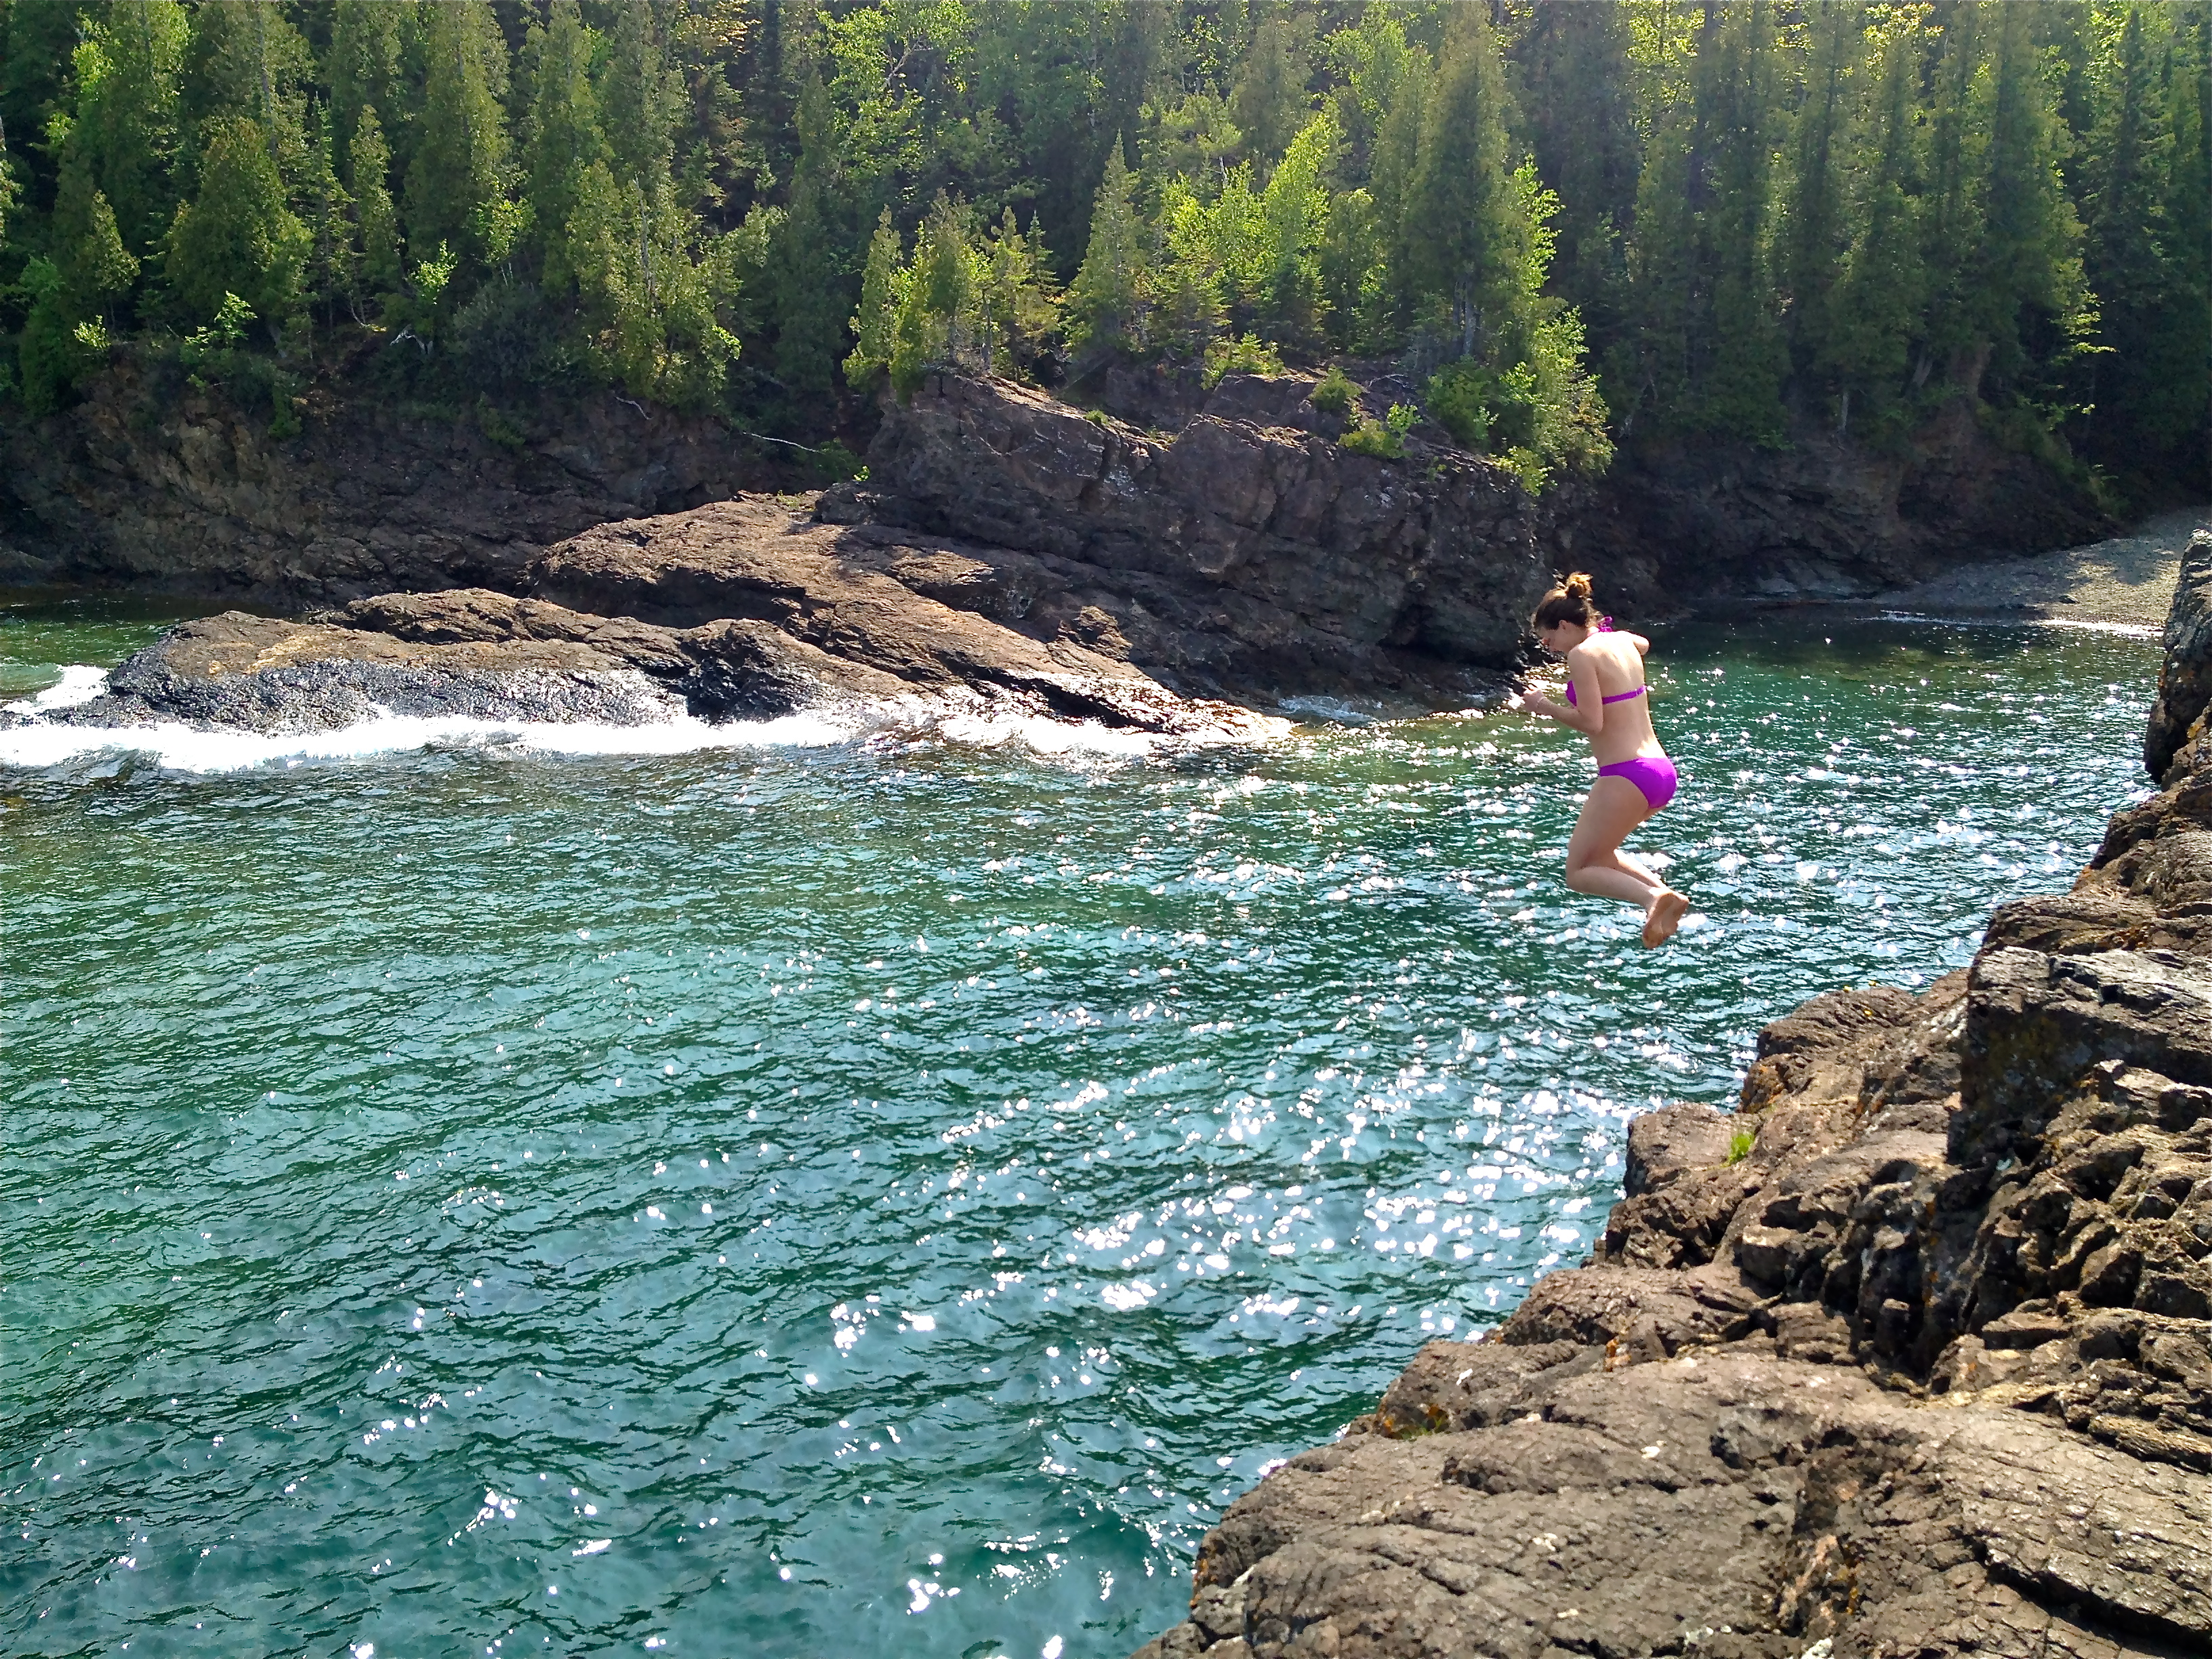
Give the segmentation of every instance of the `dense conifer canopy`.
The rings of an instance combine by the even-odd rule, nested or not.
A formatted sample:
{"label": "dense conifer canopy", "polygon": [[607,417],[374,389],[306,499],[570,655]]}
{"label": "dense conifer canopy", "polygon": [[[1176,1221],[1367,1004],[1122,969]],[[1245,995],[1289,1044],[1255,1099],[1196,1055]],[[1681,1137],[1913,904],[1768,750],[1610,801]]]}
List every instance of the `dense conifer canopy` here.
{"label": "dense conifer canopy", "polygon": [[287,389],[341,360],[431,398],[607,386],[810,439],[836,432],[884,383],[906,394],[937,364],[1056,382],[1116,353],[1216,375],[1235,368],[1364,359],[1409,377],[1431,416],[1541,483],[1560,468],[1601,467],[1619,441],[1794,443],[1824,429],[1874,446],[1901,444],[1941,406],[1964,397],[2006,441],[2130,478],[2212,486],[2212,0],[6,0],[0,6],[0,397],[42,413],[120,351],[266,390],[281,427]]}

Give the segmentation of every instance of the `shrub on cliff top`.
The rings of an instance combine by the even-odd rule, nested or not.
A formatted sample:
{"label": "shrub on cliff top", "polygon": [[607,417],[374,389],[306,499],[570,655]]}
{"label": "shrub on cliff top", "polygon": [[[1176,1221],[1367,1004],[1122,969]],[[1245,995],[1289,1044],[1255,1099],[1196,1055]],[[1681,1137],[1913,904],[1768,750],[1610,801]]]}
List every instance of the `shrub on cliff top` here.
{"label": "shrub on cliff top", "polygon": [[1394,404],[1382,422],[1364,418],[1339,441],[1344,449],[1383,459],[1400,459],[1404,456],[1404,439],[1419,416],[1414,405]]}
{"label": "shrub on cliff top", "polygon": [[1231,374],[1280,374],[1285,368],[1279,353],[1253,334],[1248,333],[1237,337],[1217,340],[1206,349],[1201,380],[1209,390]]}
{"label": "shrub on cliff top", "polygon": [[1332,365],[1328,372],[1309,395],[1309,400],[1316,410],[1340,416],[1350,410],[1356,402],[1358,388],[1344,373],[1340,366]]}

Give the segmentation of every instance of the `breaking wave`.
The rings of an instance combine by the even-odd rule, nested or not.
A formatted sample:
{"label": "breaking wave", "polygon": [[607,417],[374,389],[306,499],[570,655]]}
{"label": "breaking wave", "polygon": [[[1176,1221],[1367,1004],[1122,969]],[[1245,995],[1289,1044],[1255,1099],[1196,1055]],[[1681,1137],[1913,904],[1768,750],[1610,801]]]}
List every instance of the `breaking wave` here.
{"label": "breaking wave", "polygon": [[714,723],[685,714],[641,723],[531,721],[458,715],[417,716],[387,713],[334,730],[282,732],[207,729],[173,720],[114,726],[79,725],[39,718],[88,703],[106,690],[107,675],[98,668],[70,665],[54,687],[4,706],[4,712],[30,718],[0,730],[0,768],[46,771],[103,757],[135,758],[167,771],[218,775],[259,768],[337,763],[416,751],[470,750],[563,757],[660,757],[721,750],[817,749],[875,743],[941,744],[978,749],[1008,749],[1078,763],[1141,759],[1166,750],[1269,739],[1289,732],[1289,722],[1247,720],[1237,726],[1168,735],[1014,710],[966,693],[833,705],[769,719]]}

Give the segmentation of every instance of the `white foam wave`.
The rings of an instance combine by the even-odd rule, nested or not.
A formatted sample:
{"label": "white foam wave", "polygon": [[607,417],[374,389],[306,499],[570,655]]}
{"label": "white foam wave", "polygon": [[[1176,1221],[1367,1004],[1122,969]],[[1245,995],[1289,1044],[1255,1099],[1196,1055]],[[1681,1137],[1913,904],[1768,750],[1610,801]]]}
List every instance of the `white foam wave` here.
{"label": "white foam wave", "polygon": [[1094,721],[1066,722],[1040,716],[962,711],[950,714],[933,722],[933,734],[947,741],[969,746],[996,748],[1017,744],[1044,756],[1137,758],[1153,752],[1161,741],[1156,734],[1121,728],[1109,728]]}
{"label": "white foam wave", "polygon": [[29,697],[4,704],[5,712],[29,714],[46,713],[81,705],[103,694],[107,688],[108,671],[83,664],[62,666],[59,682]]}
{"label": "white foam wave", "polygon": [[374,756],[434,749],[501,750],[573,757],[670,756],[712,750],[826,747],[865,736],[868,723],[850,715],[805,713],[771,720],[715,726],[686,716],[645,725],[500,721],[466,717],[383,716],[334,731],[279,734],[202,731],[173,721],[126,727],[90,727],[43,723],[0,732],[0,766],[42,770],[104,753],[139,757],[164,769],[204,775],[227,774],[270,765],[355,760]]}
{"label": "white foam wave", "polygon": [[[105,755],[139,757],[164,770],[217,775],[263,767],[340,762],[425,750],[466,750],[566,757],[665,757],[699,752],[823,748],[875,740],[943,743],[985,749],[1016,749],[1074,764],[1140,759],[1165,747],[1204,744],[1204,734],[1174,737],[979,705],[969,694],[946,697],[911,696],[878,703],[836,706],[768,720],[713,724],[686,715],[638,725],[507,721],[456,716],[420,717],[387,714],[334,731],[276,734],[199,730],[175,721],[134,726],[82,726],[42,722],[0,731],[0,768],[43,770]],[[1287,722],[1262,720],[1222,730],[1213,742],[1248,743],[1285,734]]]}

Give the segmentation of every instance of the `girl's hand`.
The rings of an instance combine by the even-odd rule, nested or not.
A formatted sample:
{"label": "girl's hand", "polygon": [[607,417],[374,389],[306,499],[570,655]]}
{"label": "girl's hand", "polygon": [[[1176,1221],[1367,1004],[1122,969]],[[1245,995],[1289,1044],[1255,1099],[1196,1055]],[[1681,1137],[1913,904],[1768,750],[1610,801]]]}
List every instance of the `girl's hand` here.
{"label": "girl's hand", "polygon": [[1516,713],[1534,713],[1534,705],[1529,696],[1522,691],[1516,690],[1509,694],[1503,705],[1506,711]]}

